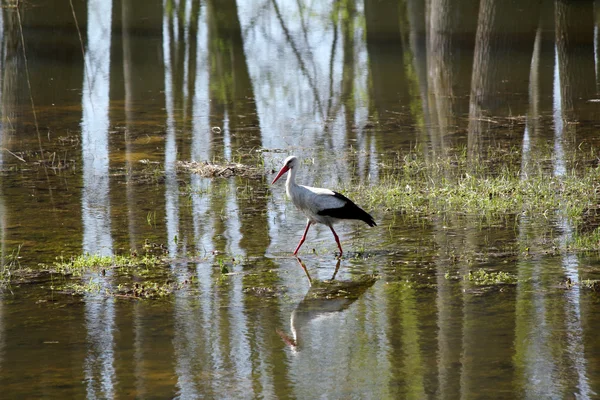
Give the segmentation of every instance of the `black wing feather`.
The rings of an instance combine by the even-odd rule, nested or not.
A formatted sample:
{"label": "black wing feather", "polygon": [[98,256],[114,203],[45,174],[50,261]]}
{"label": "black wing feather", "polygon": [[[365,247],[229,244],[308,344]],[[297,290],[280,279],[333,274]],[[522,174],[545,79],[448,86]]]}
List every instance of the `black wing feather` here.
{"label": "black wing feather", "polygon": [[335,197],[344,201],[345,205],[341,207],[337,208],[332,208],[319,211],[317,215],[327,216],[340,219],[355,219],[363,221],[372,227],[377,225],[374,220],[372,216],[359,207],[349,199],[343,195],[337,192],[333,192]]}

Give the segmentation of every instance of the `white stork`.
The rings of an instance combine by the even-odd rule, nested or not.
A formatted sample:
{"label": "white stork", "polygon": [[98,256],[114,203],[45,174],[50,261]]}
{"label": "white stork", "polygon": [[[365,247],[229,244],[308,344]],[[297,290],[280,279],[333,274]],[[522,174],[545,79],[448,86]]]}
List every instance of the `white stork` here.
{"label": "white stork", "polygon": [[292,199],[293,204],[307,216],[307,224],[303,235],[293,254],[296,255],[304,242],[308,231],[311,225],[317,223],[321,223],[329,227],[333,234],[340,251],[340,257],[343,252],[338,236],[333,228],[333,224],[341,220],[348,219],[362,220],[370,226],[376,226],[373,217],[359,207],[350,200],[341,194],[327,189],[310,187],[296,184],[295,180],[296,174],[300,164],[296,156],[289,156],[285,160],[282,168],[272,182],[273,185],[283,174],[289,171],[286,183],[286,192],[288,197]]}

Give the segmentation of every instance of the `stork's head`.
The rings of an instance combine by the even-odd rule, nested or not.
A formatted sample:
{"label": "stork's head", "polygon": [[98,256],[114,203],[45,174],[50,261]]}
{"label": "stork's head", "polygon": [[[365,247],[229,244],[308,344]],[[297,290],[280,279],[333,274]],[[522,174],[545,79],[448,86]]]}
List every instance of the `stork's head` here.
{"label": "stork's head", "polygon": [[273,185],[283,174],[284,174],[288,171],[297,167],[298,163],[298,160],[296,156],[290,156],[285,159],[283,167],[282,167],[277,175],[272,182]]}

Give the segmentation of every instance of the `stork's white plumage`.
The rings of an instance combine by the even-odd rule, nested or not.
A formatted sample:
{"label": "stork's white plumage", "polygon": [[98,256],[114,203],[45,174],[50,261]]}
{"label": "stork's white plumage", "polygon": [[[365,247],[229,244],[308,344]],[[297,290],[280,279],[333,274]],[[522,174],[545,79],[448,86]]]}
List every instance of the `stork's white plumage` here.
{"label": "stork's white plumage", "polygon": [[289,171],[286,183],[286,193],[296,207],[304,213],[308,218],[306,227],[303,235],[298,245],[293,254],[296,255],[304,242],[308,231],[311,225],[315,223],[320,223],[330,227],[340,251],[340,257],[343,252],[338,236],[333,228],[333,224],[345,219],[351,219],[362,220],[370,226],[377,226],[371,215],[364,211],[350,200],[341,194],[327,189],[310,187],[296,184],[295,179],[298,168],[300,164],[296,156],[290,156],[284,161],[284,165],[272,182],[273,185],[283,174]]}

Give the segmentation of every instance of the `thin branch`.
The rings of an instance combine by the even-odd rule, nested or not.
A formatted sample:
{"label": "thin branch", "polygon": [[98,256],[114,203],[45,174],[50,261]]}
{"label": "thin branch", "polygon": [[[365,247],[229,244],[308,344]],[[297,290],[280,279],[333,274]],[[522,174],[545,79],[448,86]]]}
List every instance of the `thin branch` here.
{"label": "thin branch", "polygon": [[26,163],[26,160],[12,152],[9,149],[1,147],[0,150],[6,151],[7,152],[16,158],[20,161],[24,163]]}
{"label": "thin branch", "polygon": [[[70,5],[74,21],[80,42],[80,46],[84,63],[84,67],[85,67],[86,61],[85,54],[85,50],[81,33],[72,0],[69,0]],[[88,91],[90,98],[90,102],[93,111],[93,103],[91,100],[92,87],[91,86],[91,81],[88,68],[84,68],[85,73],[87,78],[88,87]]]}
{"label": "thin branch", "polygon": [[306,65],[300,53],[293,40],[292,36],[284,22],[281,13],[277,4],[276,0],[272,0],[273,5],[276,13],[277,18],[284,32],[286,39],[289,43],[292,50],[298,61],[301,70],[308,79],[308,83],[312,90],[317,104],[317,108],[322,115],[323,111],[317,88],[315,83],[308,72]]}
{"label": "thin branch", "polygon": [[[25,70],[26,78],[32,110],[34,121],[38,142],[40,153],[40,159],[43,161],[44,157],[44,152],[41,139],[37,117],[30,79],[30,75],[28,65],[28,60],[26,55],[26,51],[21,17],[20,13],[20,9],[17,4],[16,10],[18,21],[21,41],[25,66]],[[48,185],[48,189],[51,202],[54,207],[54,204],[52,186],[50,183],[50,180],[46,163],[42,162],[44,169],[45,174]]]}
{"label": "thin branch", "polygon": [[20,32],[21,44],[22,44],[23,54],[25,66],[25,72],[27,84],[29,92],[29,96],[31,104],[35,127],[37,135],[40,152],[40,156],[43,157],[43,150],[37,117],[33,96],[28,65],[28,60],[26,54],[25,44],[23,32],[21,16],[19,7],[17,7],[16,10]]}

